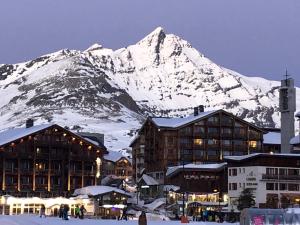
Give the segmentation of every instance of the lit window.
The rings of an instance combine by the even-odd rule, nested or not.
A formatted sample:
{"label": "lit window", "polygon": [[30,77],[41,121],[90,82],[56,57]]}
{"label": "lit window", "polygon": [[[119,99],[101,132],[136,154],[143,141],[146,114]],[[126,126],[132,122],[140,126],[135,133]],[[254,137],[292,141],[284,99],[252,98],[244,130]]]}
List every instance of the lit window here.
{"label": "lit window", "polygon": [[257,141],[249,141],[249,147],[254,148],[258,147],[257,146]]}
{"label": "lit window", "polygon": [[194,144],[197,145],[202,145],[203,143],[203,139],[194,139]]}

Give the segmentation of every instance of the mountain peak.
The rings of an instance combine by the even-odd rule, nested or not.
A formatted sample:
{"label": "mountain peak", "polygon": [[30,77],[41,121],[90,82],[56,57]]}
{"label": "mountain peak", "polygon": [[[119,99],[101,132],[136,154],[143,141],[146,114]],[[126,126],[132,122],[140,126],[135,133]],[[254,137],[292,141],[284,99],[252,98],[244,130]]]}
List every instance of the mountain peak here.
{"label": "mountain peak", "polygon": [[163,41],[166,36],[166,35],[162,27],[158,27],[154,30],[140,41],[136,44],[141,45],[147,44],[145,45],[149,46],[154,45],[156,46],[163,42]]}

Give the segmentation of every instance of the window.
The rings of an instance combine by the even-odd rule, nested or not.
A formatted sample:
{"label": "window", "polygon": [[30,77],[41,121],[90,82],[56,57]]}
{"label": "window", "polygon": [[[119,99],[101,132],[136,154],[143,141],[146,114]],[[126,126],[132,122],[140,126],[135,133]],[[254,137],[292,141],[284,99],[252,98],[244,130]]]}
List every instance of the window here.
{"label": "window", "polygon": [[216,150],[207,150],[207,155],[210,156],[217,156],[218,154]]}
{"label": "window", "polygon": [[227,147],[230,146],[231,146],[231,140],[222,140],[222,145]]}
{"label": "window", "polygon": [[219,144],[219,140],[215,139],[208,139],[208,145],[218,145]]}
{"label": "window", "polygon": [[230,172],[233,170],[229,169],[228,170],[229,175],[230,177],[232,173]]}
{"label": "window", "polygon": [[237,176],[237,169],[232,169],[232,176]]}
{"label": "window", "polygon": [[204,123],[205,125],[204,120],[202,120],[197,122],[196,121],[195,125],[204,125]]}
{"label": "window", "polygon": [[192,131],[191,127],[186,127],[179,130],[180,135],[181,134],[186,135],[190,135]]}
{"label": "window", "polygon": [[194,139],[194,144],[197,145],[203,145],[203,139]]}
{"label": "window", "polygon": [[279,175],[287,175],[287,169],[281,168],[279,168]]}
{"label": "window", "polygon": [[223,156],[230,156],[230,154],[231,156],[230,151],[223,151]]}
{"label": "window", "polygon": [[46,170],[46,163],[42,162],[37,163],[35,165],[35,169],[41,171]]}
{"label": "window", "polygon": [[167,145],[173,145],[174,143],[174,137],[166,137],[167,141]]}
{"label": "window", "polygon": [[232,190],[237,190],[237,183],[232,183],[232,184],[231,187],[232,185]]}
{"label": "window", "polygon": [[231,135],[232,133],[232,129],[230,128],[222,128],[222,134]]}
{"label": "window", "polygon": [[219,121],[219,117],[215,116],[211,116],[213,117],[208,118],[208,122],[211,123],[218,123]]}
{"label": "window", "polygon": [[287,190],[287,184],[283,183],[280,183],[279,186],[279,190]]}
{"label": "window", "polygon": [[191,144],[192,143],[192,139],[186,138],[180,138],[180,144]]}
{"label": "window", "polygon": [[39,185],[43,185],[47,183],[46,178],[44,177],[36,177],[36,184]]}
{"label": "window", "polygon": [[205,128],[204,127],[196,126],[194,128],[194,132],[197,134],[204,134],[205,132]]}
{"label": "window", "polygon": [[288,169],[288,175],[299,175],[299,170],[297,169]]}
{"label": "window", "polygon": [[249,141],[249,147],[252,148],[256,148],[257,146],[257,141]]}
{"label": "window", "polygon": [[266,190],[275,190],[275,186],[274,183],[266,183]]}
{"label": "window", "polygon": [[244,137],[246,134],[246,130],[243,128],[237,127],[236,126],[234,131],[236,136],[240,137]]}
{"label": "window", "polygon": [[208,134],[219,134],[219,128],[211,127],[209,127],[208,130]]}
{"label": "window", "polygon": [[267,168],[266,170],[266,174],[269,175],[278,175],[278,168]]}
{"label": "window", "polygon": [[196,156],[201,157],[205,156],[205,152],[201,150],[196,150],[194,151],[195,155]]}
{"label": "window", "polygon": [[231,124],[232,126],[232,118],[228,116],[224,115],[223,115],[221,119],[221,123],[224,125],[230,126]]}
{"label": "window", "polygon": [[289,183],[288,186],[288,190],[291,191],[299,191],[299,184],[295,184]]}
{"label": "window", "polygon": [[17,178],[13,176],[6,176],[5,179],[6,185],[12,185],[17,184]]}
{"label": "window", "polygon": [[25,176],[21,176],[21,184],[23,185],[27,185],[31,183],[31,177]]}

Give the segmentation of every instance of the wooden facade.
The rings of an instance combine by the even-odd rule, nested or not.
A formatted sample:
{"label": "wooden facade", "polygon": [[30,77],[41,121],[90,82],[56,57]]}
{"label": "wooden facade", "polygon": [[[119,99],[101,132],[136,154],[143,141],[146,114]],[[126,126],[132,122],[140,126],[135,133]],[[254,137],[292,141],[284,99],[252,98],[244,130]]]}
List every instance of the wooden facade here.
{"label": "wooden facade", "polygon": [[216,192],[221,193],[218,195],[222,196],[225,193],[227,193],[227,169],[225,164],[219,168],[213,169],[180,169],[177,173],[167,176],[165,183],[174,185],[179,186],[181,191],[186,192],[190,192],[200,194],[212,193]]}
{"label": "wooden facade", "polygon": [[[237,155],[243,155],[251,153],[256,153],[263,152],[263,131],[259,128],[223,110],[208,112],[200,112],[194,115],[195,119],[191,115],[188,119],[184,118],[148,118],[139,131],[139,136],[131,144],[133,151],[133,167],[134,173],[139,177],[143,169],[147,173],[155,173],[154,178],[159,179],[163,179],[165,173],[167,168],[172,166],[179,165],[183,163],[203,163],[222,162],[224,156]],[[184,122],[177,126],[170,123],[173,119],[177,124],[180,119]],[[172,125],[166,127],[167,122]]]}
{"label": "wooden facade", "polygon": [[131,163],[128,158],[124,157],[122,157],[115,161],[113,160],[104,159],[103,170],[103,175],[106,176],[110,176],[112,175],[122,179],[126,179],[131,177],[132,175],[132,167]]}
{"label": "wooden facade", "polygon": [[0,146],[0,174],[1,194],[7,194],[15,196],[21,196],[25,197],[34,196],[44,197],[61,196],[68,196],[75,189],[91,185],[97,184],[101,170],[100,163],[106,150],[63,128],[54,124],[33,132],[34,133],[26,132],[26,129],[32,129],[31,127],[25,128],[20,128],[25,130],[25,136],[21,136]]}

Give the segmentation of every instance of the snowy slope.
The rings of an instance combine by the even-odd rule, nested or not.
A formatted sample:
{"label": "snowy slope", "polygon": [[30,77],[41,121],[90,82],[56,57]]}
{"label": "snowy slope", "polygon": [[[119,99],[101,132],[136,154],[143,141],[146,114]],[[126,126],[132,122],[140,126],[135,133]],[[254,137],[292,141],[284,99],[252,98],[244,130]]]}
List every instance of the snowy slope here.
{"label": "snowy slope", "polygon": [[[66,49],[40,57],[28,62],[10,65],[0,65],[0,94],[6,97],[0,98],[0,115],[1,129],[23,125],[27,118],[32,117],[39,123],[51,121],[75,130],[98,132],[105,133],[105,143],[109,149],[115,150],[126,148],[133,133],[139,127],[146,115],[167,116],[183,116],[192,112],[193,107],[202,104],[208,110],[218,109],[222,108],[258,125],[269,126],[279,126],[278,101],[278,87],[280,83],[276,81],[271,81],[261,78],[247,77],[217,65],[195,49],[186,41],[172,34],[167,34],[159,27],[137,43],[117,50],[107,49],[96,43],[84,51],[70,50]],[[300,106],[300,97],[296,105]]]}

